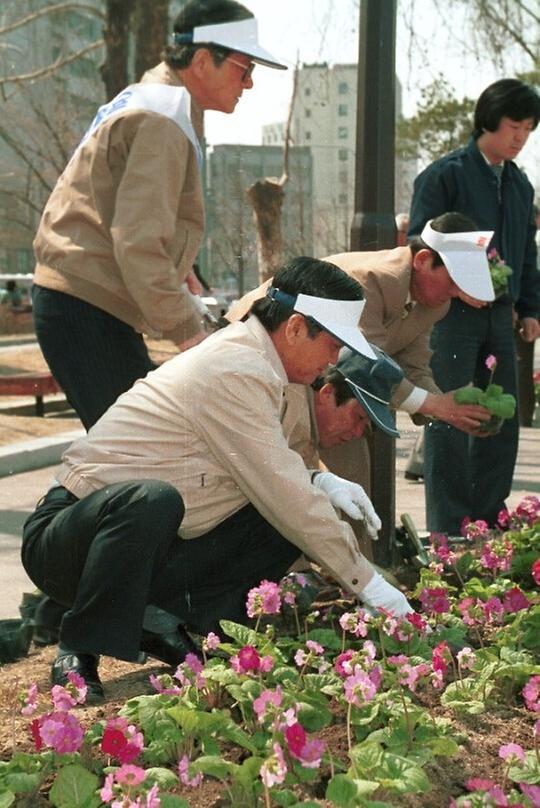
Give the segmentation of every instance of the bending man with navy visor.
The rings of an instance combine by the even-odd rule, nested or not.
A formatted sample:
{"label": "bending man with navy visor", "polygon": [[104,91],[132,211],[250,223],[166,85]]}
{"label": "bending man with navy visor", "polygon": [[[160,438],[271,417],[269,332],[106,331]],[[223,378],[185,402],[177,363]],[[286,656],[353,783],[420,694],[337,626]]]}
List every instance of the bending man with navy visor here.
{"label": "bending man with navy visor", "polygon": [[[278,580],[302,552],[329,571],[344,589],[372,607],[383,607],[401,616],[411,610],[405,596],[379,576],[359,551],[351,527],[338,517],[331,503],[333,494],[320,489],[298,453],[289,447],[281,422],[285,388],[289,383],[310,384],[336,359],[343,344],[373,359],[375,355],[357,326],[363,305],[361,286],[332,263],[300,257],[278,272],[268,296],[256,303],[248,320],[230,325],[146,376],[120,398],[88,433],[68,448],[56,477],[58,484],[47,493],[25,525],[22,554],[23,564],[31,579],[50,596],[69,607],[61,624],[59,653],[52,670],[53,683],[64,684],[69,671],[80,672],[88,682],[90,698],[97,701],[104,696],[97,669],[100,653],[135,661],[140,648],[144,610],[150,602],[177,616],[181,632],[188,628],[203,634],[224,618],[245,621],[245,593],[264,578]],[[363,490],[348,489],[367,519],[372,518]]]}

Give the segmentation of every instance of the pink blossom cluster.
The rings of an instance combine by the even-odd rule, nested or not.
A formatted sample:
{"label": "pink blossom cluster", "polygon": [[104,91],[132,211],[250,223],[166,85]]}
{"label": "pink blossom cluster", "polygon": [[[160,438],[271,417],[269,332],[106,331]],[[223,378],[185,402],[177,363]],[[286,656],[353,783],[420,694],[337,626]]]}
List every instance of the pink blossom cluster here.
{"label": "pink blossom cluster", "polygon": [[106,775],[104,784],[100,791],[101,800],[105,803],[112,803],[111,808],[160,808],[161,803],[158,786],[154,784],[148,790],[145,786],[146,771],[142,768],[131,764],[123,764],[119,769]]}
{"label": "pink blossom cluster", "polygon": [[55,710],[62,711],[66,711],[78,704],[84,704],[86,700],[87,688],[84,678],[75,672],[71,671],[67,673],[68,683],[66,686],[54,685],[51,690],[52,699]]}
{"label": "pink blossom cluster", "polygon": [[294,660],[297,666],[303,669],[309,666],[315,667],[319,673],[323,673],[330,667],[330,663],[322,657],[324,650],[323,646],[312,640],[307,640],[305,649],[300,648],[295,652]]}
{"label": "pink blossom cluster", "polygon": [[533,675],[522,689],[522,693],[527,709],[540,714],[540,675]]}
{"label": "pink blossom cluster", "polygon": [[497,520],[500,527],[507,530],[520,529],[523,525],[532,526],[540,517],[540,498],[533,495],[528,495],[522,500],[514,511],[510,512],[506,509],[501,510],[498,515]]}
{"label": "pink blossom cluster", "polygon": [[44,746],[52,747],[58,754],[72,753],[78,751],[84,740],[84,731],[78,719],[70,712],[54,711],[33,720],[30,726],[36,749],[39,753]]}
{"label": "pink blossom cluster", "polygon": [[261,656],[255,647],[250,645],[246,645],[240,649],[238,654],[231,657],[230,662],[231,667],[238,673],[242,674],[257,673],[268,673],[273,667],[274,661],[271,655]]}
{"label": "pink blossom cluster", "polygon": [[301,590],[306,587],[307,583],[306,576],[302,573],[289,573],[280,583],[279,588],[282,601],[291,607],[295,607],[297,597]]}
{"label": "pink blossom cluster", "polygon": [[191,788],[196,788],[200,786],[203,780],[203,774],[199,772],[191,777],[189,773],[189,757],[185,753],[178,762],[178,775],[181,782],[184,785]]}
{"label": "pink blossom cluster", "polygon": [[353,611],[342,614],[338,621],[343,631],[353,634],[356,637],[366,637],[368,632],[369,624],[372,618],[372,616],[365,610],[359,607]]}
{"label": "pink blossom cluster", "polygon": [[447,671],[452,658],[451,652],[447,644],[444,640],[436,646],[432,651],[432,685],[437,689],[442,689],[444,682],[444,677]]}
{"label": "pink blossom cluster", "polygon": [[431,614],[442,614],[448,612],[450,608],[450,604],[446,588],[442,587],[425,587],[420,593],[419,597],[423,610]]}
{"label": "pink blossom cluster", "polygon": [[[523,803],[511,801],[505,792],[504,787],[505,775],[502,786],[491,779],[479,777],[470,778],[466,783],[467,789],[472,793],[483,798],[482,802],[475,801],[473,805],[493,806],[497,808],[524,808]],[[508,743],[499,747],[498,756],[506,763],[506,773],[510,766],[520,766],[524,764],[526,759],[525,750],[518,743]],[[540,787],[523,782],[519,782],[519,788],[524,797],[528,799],[532,807],[540,806]],[[466,798],[459,798],[458,801],[451,799],[450,808],[472,808],[473,802]]]}
{"label": "pink blossom cluster", "polygon": [[404,654],[400,654],[387,657],[387,662],[397,667],[398,680],[400,684],[406,686],[411,692],[415,692],[419,682],[431,672],[431,666],[427,663],[412,664],[410,658]]}
{"label": "pink blossom cluster", "polygon": [[455,552],[451,550],[448,544],[448,539],[447,534],[435,532],[436,533],[431,533],[429,539],[431,547],[431,553],[434,557],[437,560],[443,564],[449,565],[453,565],[456,563],[457,557]]}
{"label": "pink blossom cluster", "polygon": [[189,653],[181,664],[177,668],[173,676],[175,680],[179,682],[180,686],[175,684],[173,680],[169,674],[156,675],[152,674],[148,677],[155,691],[161,694],[176,695],[181,695],[187,687],[193,686],[198,690],[202,690],[206,685],[206,681],[203,675],[204,666],[197,654]]}
{"label": "pink blossom cluster", "polygon": [[490,534],[489,526],[485,520],[472,520],[468,515],[462,520],[461,527],[461,535],[467,539],[471,540],[478,539],[487,539]]}
{"label": "pink blossom cluster", "polygon": [[505,572],[509,570],[511,566],[513,553],[513,548],[510,541],[506,540],[504,542],[494,541],[485,543],[482,548],[480,559],[480,563],[484,568],[489,569],[492,573]]}
{"label": "pink blossom cluster", "polygon": [[278,583],[263,580],[258,587],[252,588],[248,593],[246,605],[247,613],[250,618],[260,617],[265,614],[276,614],[280,612],[281,608],[281,604],[280,589]]}

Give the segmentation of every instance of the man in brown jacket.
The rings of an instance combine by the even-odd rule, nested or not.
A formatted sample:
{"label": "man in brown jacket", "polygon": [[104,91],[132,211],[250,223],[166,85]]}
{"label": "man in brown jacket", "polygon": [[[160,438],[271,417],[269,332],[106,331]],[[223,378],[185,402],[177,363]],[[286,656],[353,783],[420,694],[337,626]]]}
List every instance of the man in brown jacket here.
{"label": "man in brown jacket", "polygon": [[44,211],[34,244],[36,260],[33,295],[36,332],[42,351],[53,373],[87,430],[119,396],[153,367],[141,335],[166,336],[179,344],[203,338],[201,318],[184,287],[201,244],[204,222],[200,167],[202,157],[199,140],[203,109],[232,113],[244,91],[253,87],[252,72],[256,62],[273,68],[285,68],[258,44],[257,24],[250,11],[234,0],[189,0],[175,20],[173,43],[164,50],[164,62],[99,110],[52,193]]}

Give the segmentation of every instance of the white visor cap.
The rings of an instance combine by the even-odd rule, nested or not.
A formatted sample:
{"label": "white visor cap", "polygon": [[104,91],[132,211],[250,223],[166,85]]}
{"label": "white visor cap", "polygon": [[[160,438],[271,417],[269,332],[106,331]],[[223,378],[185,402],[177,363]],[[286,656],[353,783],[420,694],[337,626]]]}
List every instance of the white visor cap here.
{"label": "white visor cap", "polygon": [[376,354],[360,330],[359,322],[365,303],[364,299],[355,301],[323,298],[303,294],[299,294],[295,297],[274,287],[268,287],[267,296],[285,305],[292,307],[294,311],[312,319],[325,331],[355,352],[371,359],[377,359]]}
{"label": "white visor cap", "polygon": [[193,32],[193,43],[204,43],[220,45],[233,51],[247,55],[255,62],[276,69],[284,70],[288,67],[282,64],[271,54],[260,46],[258,39],[258,23],[253,17],[244,20],[194,27]]}
{"label": "white visor cap", "polygon": [[495,296],[486,251],[494,231],[479,231],[448,233],[442,233],[432,229],[430,220],[426,224],[421,234],[421,240],[441,256],[451,278],[464,293],[479,300],[488,302],[494,300]]}

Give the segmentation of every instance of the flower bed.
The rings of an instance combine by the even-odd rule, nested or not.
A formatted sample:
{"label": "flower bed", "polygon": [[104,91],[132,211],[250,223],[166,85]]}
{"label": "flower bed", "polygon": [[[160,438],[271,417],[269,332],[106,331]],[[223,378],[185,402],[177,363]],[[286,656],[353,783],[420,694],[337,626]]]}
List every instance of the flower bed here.
{"label": "flower bed", "polygon": [[202,643],[202,659],[190,654],[174,674],[151,675],[153,694],[133,697],[115,714],[102,707],[99,720],[89,721],[83,707],[86,685],[74,675],[69,686],[41,694],[33,683],[12,703],[14,720],[23,712],[34,748],[21,742],[0,766],[0,808],[16,805],[92,808],[103,805],[171,808],[213,806],[332,806],[378,808],[389,806],[476,808],[482,806],[540,807],[540,601],[536,588],[540,581],[540,500],[528,496],[514,512],[500,514],[500,530],[490,532],[484,523],[464,521],[464,544],[456,545],[437,533],[431,537],[431,562],[411,595],[418,611],[401,621],[386,613],[372,614],[344,599],[329,601],[303,616],[298,608],[308,589],[301,575],[281,583],[264,582],[248,595],[247,609],[254,622],[251,628],[223,621],[221,637],[210,634]]}

